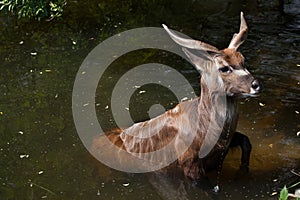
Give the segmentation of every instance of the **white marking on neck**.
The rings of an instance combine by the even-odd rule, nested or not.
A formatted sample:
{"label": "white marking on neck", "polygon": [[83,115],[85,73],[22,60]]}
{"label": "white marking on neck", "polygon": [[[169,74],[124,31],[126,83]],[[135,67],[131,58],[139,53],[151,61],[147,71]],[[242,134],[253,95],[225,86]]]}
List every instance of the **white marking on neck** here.
{"label": "white marking on neck", "polygon": [[246,69],[241,69],[239,70],[234,70],[234,73],[239,76],[243,76],[248,75],[250,74],[248,70]]}

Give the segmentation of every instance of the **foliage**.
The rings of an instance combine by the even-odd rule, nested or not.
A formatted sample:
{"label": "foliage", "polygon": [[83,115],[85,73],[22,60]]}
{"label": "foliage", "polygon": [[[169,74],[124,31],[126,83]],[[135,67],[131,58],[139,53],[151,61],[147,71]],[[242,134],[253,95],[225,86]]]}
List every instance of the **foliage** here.
{"label": "foliage", "polygon": [[288,198],[288,191],[285,185],[284,187],[281,191],[280,193],[280,197],[279,200],[287,200]]}
{"label": "foliage", "polygon": [[[299,192],[295,192],[295,194],[292,194],[288,193],[288,188],[285,186],[284,186],[281,191],[280,193],[279,200],[287,200],[289,196],[294,198],[296,200],[300,200],[299,196]],[[297,183],[289,187],[290,188],[294,187],[300,184],[300,182]],[[298,190],[300,189],[296,190],[296,191],[300,191]]]}
{"label": "foliage", "polygon": [[64,7],[66,4],[66,0],[37,0],[39,1],[33,0],[0,0],[0,10],[7,14],[8,13],[17,14],[19,18],[35,18],[39,20],[43,18],[47,18],[52,19],[56,17],[60,17],[62,15]]}

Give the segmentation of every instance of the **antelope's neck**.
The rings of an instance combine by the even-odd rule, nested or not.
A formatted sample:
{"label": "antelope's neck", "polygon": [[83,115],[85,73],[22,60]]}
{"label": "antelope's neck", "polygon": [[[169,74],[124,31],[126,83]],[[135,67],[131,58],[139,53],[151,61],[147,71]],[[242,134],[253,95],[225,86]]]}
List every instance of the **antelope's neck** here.
{"label": "antelope's neck", "polygon": [[237,122],[236,101],[235,97],[227,97],[226,92],[215,92],[219,90],[218,85],[214,86],[207,85],[204,80],[201,79],[201,94],[200,101],[198,106],[199,122],[199,133],[197,138],[205,138],[200,148],[198,156],[201,158],[206,157],[216,144],[220,140],[222,140],[222,146],[228,146],[232,137],[234,130],[235,132]]}
{"label": "antelope's neck", "polygon": [[207,85],[205,81],[201,78],[201,95],[199,104],[198,108],[198,112],[201,118],[203,119],[199,120],[204,124],[208,124],[214,121],[217,121],[216,124],[221,126],[222,124],[230,122],[235,116],[237,112],[237,97],[235,96],[227,96],[225,92],[216,92],[216,87]]}

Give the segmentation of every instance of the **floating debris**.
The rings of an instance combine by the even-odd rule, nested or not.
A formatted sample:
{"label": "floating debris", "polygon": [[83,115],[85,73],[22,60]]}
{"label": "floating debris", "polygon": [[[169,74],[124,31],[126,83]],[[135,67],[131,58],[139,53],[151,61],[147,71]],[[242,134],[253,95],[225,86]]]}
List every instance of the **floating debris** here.
{"label": "floating debris", "polygon": [[298,114],[299,114],[299,111],[295,110],[295,113]]}
{"label": "floating debris", "polygon": [[0,113],[0,115],[3,115],[4,114],[1,110]]}
{"label": "floating debris", "polygon": [[44,173],[44,171],[39,171],[38,174],[40,175]]}
{"label": "floating debris", "polygon": [[44,71],[48,73],[52,71],[50,69],[46,69],[46,70]]}
{"label": "floating debris", "polygon": [[298,136],[300,136],[300,131],[299,131],[295,134]]}
{"label": "floating debris", "polygon": [[273,147],[273,144],[271,144],[267,145],[271,148]]}
{"label": "floating debris", "polygon": [[213,189],[214,192],[217,193],[221,190],[220,189],[218,185],[216,185]]}
{"label": "floating debris", "polygon": [[37,52],[32,52],[30,53],[32,56],[36,56],[37,54]]}
{"label": "floating debris", "polygon": [[129,111],[129,108],[127,107],[124,108],[128,111]]}
{"label": "floating debris", "polygon": [[129,183],[124,183],[122,184],[124,187],[128,187],[129,185]]}
{"label": "floating debris", "polygon": [[295,196],[296,198],[300,198],[300,189],[296,189],[295,192]]}
{"label": "floating debris", "polygon": [[259,105],[262,107],[266,106],[265,105],[264,103],[260,102],[259,101]]}
{"label": "floating debris", "polygon": [[19,156],[21,159],[25,158],[29,158],[29,155],[27,154],[22,154]]}
{"label": "floating debris", "polygon": [[101,194],[99,188],[97,191],[97,196],[100,196]]}
{"label": "floating debris", "polygon": [[24,41],[20,41],[19,43],[20,45],[24,44]]}
{"label": "floating debris", "polygon": [[139,94],[142,94],[147,92],[145,90],[141,90],[140,92],[139,90]]}
{"label": "floating debris", "polygon": [[78,43],[76,41],[72,41],[72,44],[75,45]]}
{"label": "floating debris", "polygon": [[142,86],[135,85],[134,88],[138,88],[137,89],[141,87]]}
{"label": "floating debris", "polygon": [[58,94],[56,94],[54,98],[56,98],[54,99],[58,98]]}
{"label": "floating debris", "polygon": [[81,73],[82,75],[86,74],[86,71],[82,71]]}
{"label": "floating debris", "polygon": [[271,196],[277,195],[279,193],[275,191],[276,192],[272,192]]}
{"label": "floating debris", "polygon": [[300,189],[296,189],[294,194],[290,193],[288,193],[288,196],[296,199],[300,198]]}
{"label": "floating debris", "polygon": [[108,104],[105,108],[107,110],[109,108]]}
{"label": "floating debris", "polygon": [[17,132],[22,135],[24,134],[24,132],[20,130],[20,131]]}

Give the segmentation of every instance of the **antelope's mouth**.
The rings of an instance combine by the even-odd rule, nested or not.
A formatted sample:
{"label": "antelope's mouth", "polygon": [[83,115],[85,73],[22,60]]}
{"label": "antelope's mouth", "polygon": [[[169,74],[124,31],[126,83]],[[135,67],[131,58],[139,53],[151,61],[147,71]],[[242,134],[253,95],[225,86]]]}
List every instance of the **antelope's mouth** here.
{"label": "antelope's mouth", "polygon": [[253,87],[250,88],[250,92],[244,92],[239,95],[242,97],[255,97],[259,96],[261,90],[261,86],[260,85],[258,89],[258,87],[254,89],[253,88]]}
{"label": "antelope's mouth", "polygon": [[243,98],[252,97],[258,97],[259,96],[259,92],[255,93],[227,93],[227,96],[232,97],[234,96]]}
{"label": "antelope's mouth", "polygon": [[252,97],[258,97],[259,96],[259,92],[255,93],[242,93],[239,95],[243,98]]}

